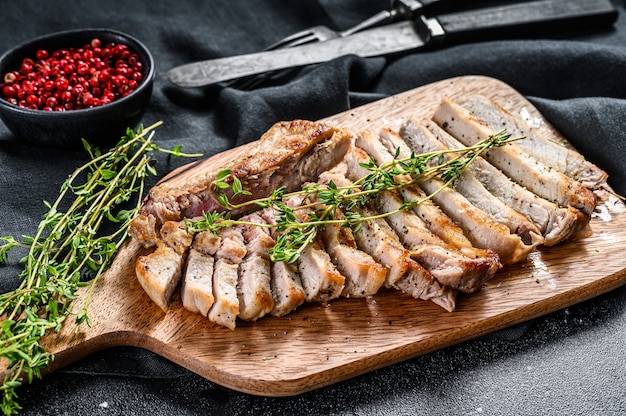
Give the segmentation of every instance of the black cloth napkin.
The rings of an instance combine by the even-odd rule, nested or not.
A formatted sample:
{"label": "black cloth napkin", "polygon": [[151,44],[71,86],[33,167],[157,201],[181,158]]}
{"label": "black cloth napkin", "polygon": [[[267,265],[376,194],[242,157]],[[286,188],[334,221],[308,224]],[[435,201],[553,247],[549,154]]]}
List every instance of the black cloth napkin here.
{"label": "black cloth napkin", "polygon": [[[514,40],[481,42],[421,53],[410,53],[391,59],[348,56],[315,67],[294,71],[248,92],[225,86],[183,91],[170,84],[165,75],[169,68],[192,61],[256,51],[291,33],[319,23],[343,30],[389,5],[386,0],[260,0],[160,1],[46,1],[24,0],[5,7],[0,15],[0,53],[35,36],[70,28],[107,27],[130,33],[144,42],[156,58],[157,75],[153,97],[143,122],[147,125],[162,119],[165,124],[157,130],[156,141],[165,148],[183,144],[183,150],[208,155],[257,139],[273,122],[294,118],[317,119],[438,80],[461,75],[490,75],[511,85],[533,102],[582,153],[609,172],[611,186],[626,196],[624,142],[626,131],[626,24],[623,0],[616,1],[620,15],[613,28]],[[524,324],[292,398],[262,398],[231,391],[206,380],[150,352],[135,348],[120,347],[104,350],[19,389],[24,415],[95,415],[303,414],[572,415],[619,415],[626,409],[626,349],[625,287]],[[53,200],[66,175],[86,160],[85,153],[23,144],[0,125],[0,236],[32,235],[45,209],[42,200]],[[17,285],[17,253],[0,271],[0,288],[4,293]],[[162,174],[187,161],[159,158],[157,170]]]}

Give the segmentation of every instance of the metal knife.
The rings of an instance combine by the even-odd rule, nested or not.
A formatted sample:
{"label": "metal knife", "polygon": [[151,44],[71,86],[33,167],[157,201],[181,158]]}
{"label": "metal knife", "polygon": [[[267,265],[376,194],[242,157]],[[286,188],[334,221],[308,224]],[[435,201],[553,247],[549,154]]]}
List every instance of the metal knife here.
{"label": "metal knife", "polygon": [[431,47],[439,47],[454,43],[542,33],[560,33],[566,30],[598,27],[612,24],[617,17],[617,11],[609,0],[541,0],[426,17],[422,15],[413,20],[399,22],[366,30],[346,37],[290,48],[208,60],[187,64],[171,69],[167,74],[171,82],[181,87],[201,87],[246,76],[283,69],[321,63],[349,54],[367,57],[389,55]]}

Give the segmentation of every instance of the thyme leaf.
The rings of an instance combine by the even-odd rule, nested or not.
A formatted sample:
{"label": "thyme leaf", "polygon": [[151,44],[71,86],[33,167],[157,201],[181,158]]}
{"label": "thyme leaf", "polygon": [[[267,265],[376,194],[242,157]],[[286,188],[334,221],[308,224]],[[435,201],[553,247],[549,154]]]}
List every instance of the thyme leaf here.
{"label": "thyme leaf", "polygon": [[[23,373],[29,382],[41,376],[41,371],[49,366],[55,357],[41,346],[40,341],[47,333],[59,331],[70,315],[74,315],[74,324],[91,323],[88,311],[92,291],[98,278],[111,265],[116,253],[127,237],[127,227],[140,208],[146,177],[156,173],[151,155],[154,151],[174,156],[202,156],[181,153],[180,146],[171,151],[160,147],[153,142],[154,130],[163,123],[159,122],[145,128],[141,125],[135,132],[130,128],[113,149],[104,152],[83,140],[84,147],[91,158],[86,164],[76,169],[60,187],[58,198],[53,202],[44,202],[47,210],[38,226],[35,236],[24,236],[20,239],[10,236],[0,238],[0,263],[9,262],[9,253],[16,247],[28,248],[28,254],[22,259],[23,269],[19,275],[21,283],[14,291],[0,295],[0,357],[7,361],[7,371],[0,387],[1,402],[0,409],[6,415],[16,414],[20,410],[16,390],[22,383]],[[72,312],[79,288],[89,286],[86,300],[76,312]],[[130,208],[126,207],[134,198],[135,202]]]}

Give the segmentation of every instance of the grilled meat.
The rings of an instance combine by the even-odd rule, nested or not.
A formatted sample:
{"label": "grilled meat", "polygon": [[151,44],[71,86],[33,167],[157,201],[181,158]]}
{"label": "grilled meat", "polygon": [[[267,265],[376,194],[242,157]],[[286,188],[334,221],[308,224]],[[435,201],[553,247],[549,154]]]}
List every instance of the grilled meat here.
{"label": "grilled meat", "polygon": [[[464,196],[471,204],[493,217],[497,222],[507,226],[511,232],[520,236],[525,244],[533,246],[543,243],[543,239],[540,230],[524,216],[513,209],[489,192],[477,178],[469,171],[464,171],[453,185],[454,189]],[[423,123],[412,118],[403,126],[400,134],[409,147],[416,153],[423,153],[450,150],[431,130],[438,126],[427,127],[428,122]],[[390,136],[396,133],[385,131],[386,136]],[[446,159],[450,159],[452,155],[447,155]],[[446,133],[442,131],[440,135]]]}
{"label": "grilled meat", "polygon": [[[271,278],[269,251],[274,244],[273,240],[263,229],[256,225],[243,225],[241,229],[248,252],[240,264],[237,288],[237,293],[239,301],[239,318],[250,321],[254,321],[264,316],[272,311],[274,307],[274,301],[270,284]],[[241,218],[241,220],[254,224],[263,224],[262,218],[257,212]]]}
{"label": "grilled meat", "polygon": [[192,312],[207,316],[210,309],[214,302],[213,289],[213,276],[215,259],[214,256],[218,249],[220,244],[220,238],[216,235],[208,231],[204,231],[196,234],[188,255],[181,291],[181,298],[183,306]]}
{"label": "grilled meat", "polygon": [[[505,146],[488,150],[484,152],[483,156],[513,180],[539,196],[555,203],[563,207],[572,206],[580,210],[587,215],[591,215],[595,207],[596,199],[592,191],[560,172],[544,165],[519,148],[517,144],[511,143]],[[484,122],[469,110],[448,99],[443,99],[441,104],[433,116],[433,120],[465,145],[470,146],[497,133]]]}
{"label": "grilled meat", "polygon": [[[443,211],[447,215],[464,230],[465,235],[469,238],[473,245],[479,248],[495,250],[503,264],[511,264],[524,260],[528,254],[539,243],[525,244],[519,236],[511,233],[505,225],[499,223],[488,214],[473,205],[464,197],[453,189],[447,187],[438,192],[443,186],[443,181],[436,178],[422,181],[420,186],[428,194],[434,194],[433,200]],[[376,159],[379,164],[387,161],[393,157],[391,151],[398,151],[400,157],[410,157],[412,150],[398,135],[387,136],[384,144],[369,134],[360,134],[357,142],[360,146],[367,147],[367,151]],[[384,149],[384,145],[389,145],[388,149]]]}
{"label": "grilled meat", "polygon": [[233,330],[236,325],[236,319],[239,314],[239,300],[237,295],[238,273],[239,264],[240,264],[247,252],[242,233],[238,227],[220,229],[220,244],[215,256],[215,262],[213,274],[213,292],[215,300],[208,313],[208,319],[215,323]]}
{"label": "grilled meat", "polygon": [[233,199],[234,203],[268,196],[276,189],[285,185],[288,191],[299,189],[304,182],[316,180],[320,173],[332,167],[341,160],[350,143],[350,132],[323,124],[300,120],[294,121],[277,123],[268,130],[247,154],[229,162],[218,169],[211,165],[211,159],[194,165],[152,188],[141,209],[141,216],[134,220],[130,230],[135,238],[147,245],[153,242],[151,229],[144,229],[152,224],[157,228],[167,221],[201,216],[203,212],[218,211],[224,210],[217,200],[216,191],[212,186],[219,171],[223,169],[230,169],[233,175],[241,180],[244,189],[252,193]]}
{"label": "grilled meat", "polygon": [[515,136],[524,136],[525,139],[516,143],[520,148],[543,164],[557,170],[578,181],[587,188],[596,189],[606,185],[607,173],[588,161],[578,152],[553,141],[543,135],[536,129],[532,128],[522,119],[513,115],[492,100],[480,95],[468,95],[457,102],[482,120],[495,131],[503,129]]}
{"label": "grilled meat", "polygon": [[[297,264],[282,262],[273,262],[271,265],[271,280],[270,284],[274,301],[274,307],[270,313],[275,316],[283,316],[293,311],[305,301],[305,293]],[[261,211],[259,220],[266,224],[275,225],[275,213],[271,208],[267,208]],[[275,228],[269,230],[265,229],[269,236],[274,239],[276,237]]]}
{"label": "grilled meat", "polygon": [[[388,271],[384,284],[388,288],[396,288],[417,299],[429,300],[449,311],[455,310],[456,295],[454,291],[447,287],[442,287],[431,274],[411,257],[411,252],[403,246],[398,237],[384,219],[378,218],[362,222],[361,227],[354,235],[358,248],[367,253],[378,262],[386,267]],[[346,178],[336,174],[333,179],[339,186],[348,186],[357,177]],[[378,214],[370,207],[361,208],[361,216],[371,218]]]}
{"label": "grilled meat", "polygon": [[[527,189],[514,182],[501,171],[482,158],[478,158],[469,166],[468,170],[491,193],[513,209],[522,214],[537,227],[544,238],[543,245],[551,246],[567,240],[589,236],[591,231],[589,225],[590,217],[570,206],[566,207],[561,207],[536,195]],[[438,140],[450,148],[462,148],[462,144],[434,123],[428,121],[426,125]]]}
{"label": "grilled meat", "polygon": [[[284,316],[306,302],[327,302],[340,297],[368,297],[385,288],[398,290],[417,299],[428,300],[448,311],[455,310],[458,292],[474,293],[505,264],[520,262],[539,244],[550,245],[590,235],[589,218],[595,206],[595,195],[586,187],[602,187],[607,175],[573,151],[556,145],[484,97],[465,97],[457,103],[444,99],[431,120],[408,119],[398,131],[383,128],[378,135],[366,130],[354,136],[350,131],[303,120],[275,124],[247,154],[214,168],[210,160],[181,171],[155,187],[144,202],[141,214],[130,224],[130,234],[145,247],[157,246],[153,252],[136,261],[136,275],[144,290],[159,307],[166,310],[176,289],[180,286],[183,307],[227,328],[235,329],[237,319],[254,321],[267,315]],[[241,196],[232,203],[264,197],[283,185],[289,192],[301,189],[308,181],[347,187],[371,172],[363,166],[372,159],[379,165],[398,157],[471,145],[496,133],[503,127],[532,140],[489,150],[469,166],[452,187],[445,187],[437,176],[396,190],[383,190],[358,210],[367,219],[354,229],[326,223],[294,263],[272,262],[269,254],[281,232],[276,226],[279,212],[271,207],[253,212],[249,209],[232,211],[229,215],[242,221],[237,225],[221,229],[218,233],[187,231],[182,219],[199,217],[205,211],[223,210],[212,184],[221,170],[229,169],[251,195]],[[294,209],[298,222],[308,221],[313,210],[325,208],[314,195],[291,194],[281,202]],[[418,202],[406,210],[405,202]],[[397,176],[403,182],[412,178]]]}
{"label": "grilled meat", "polygon": [[187,255],[187,250],[191,244],[193,235],[186,232],[182,222],[167,221],[161,229],[161,234],[157,241],[157,247],[155,251],[145,256],[140,256],[136,263],[135,271],[139,282],[151,299],[163,310],[167,310],[171,298],[181,279]]}

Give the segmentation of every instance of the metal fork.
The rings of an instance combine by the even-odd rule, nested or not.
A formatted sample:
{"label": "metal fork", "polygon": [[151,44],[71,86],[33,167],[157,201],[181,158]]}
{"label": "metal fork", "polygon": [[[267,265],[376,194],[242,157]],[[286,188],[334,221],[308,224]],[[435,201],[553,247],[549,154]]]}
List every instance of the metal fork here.
{"label": "metal fork", "polygon": [[[414,9],[413,5],[415,2],[411,0],[398,0],[392,2],[392,7],[388,10],[382,10],[369,18],[346,30],[342,31],[337,31],[323,25],[314,26],[286,37],[264,49],[266,51],[295,47],[309,43],[326,41],[330,39],[344,37],[351,35],[355,33],[375,26],[410,17]],[[232,82],[229,86],[242,90],[248,90],[253,88],[265,81],[278,76],[291,70],[274,73],[267,73],[241,79]]]}

